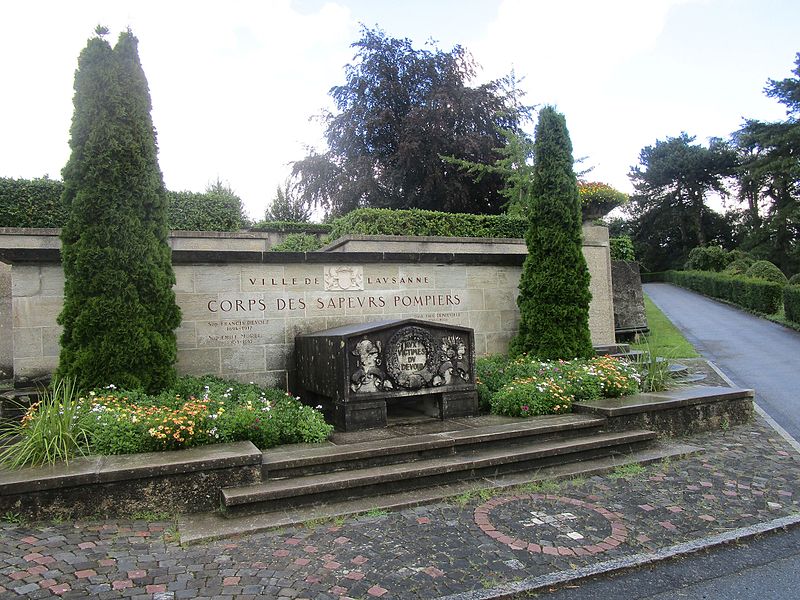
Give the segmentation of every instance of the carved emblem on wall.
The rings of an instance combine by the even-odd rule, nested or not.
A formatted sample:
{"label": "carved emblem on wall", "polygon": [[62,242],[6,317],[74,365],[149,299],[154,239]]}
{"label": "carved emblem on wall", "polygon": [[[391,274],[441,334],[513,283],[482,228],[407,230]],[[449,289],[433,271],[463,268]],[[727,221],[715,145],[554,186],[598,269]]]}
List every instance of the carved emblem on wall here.
{"label": "carved emblem on wall", "polygon": [[339,266],[327,266],[324,270],[324,287],[325,291],[356,291],[364,289],[363,266],[353,266],[341,265]]}
{"label": "carved emblem on wall", "polygon": [[386,356],[387,370],[391,378],[402,388],[416,389],[431,386],[440,364],[440,358],[437,352],[433,338],[429,332],[419,327],[412,326],[403,328],[397,331],[387,344]]}
{"label": "carved emblem on wall", "polygon": [[352,354],[357,357],[356,368],[350,378],[350,386],[352,391],[361,393],[374,392],[393,389],[392,383],[381,368],[382,362],[381,354],[382,350],[380,341],[374,342],[365,337],[356,344]]}
{"label": "carved emblem on wall", "polygon": [[467,354],[467,346],[461,336],[446,336],[441,339],[440,347],[441,357],[439,367],[433,381],[433,386],[457,384],[470,381],[469,364],[469,357]]}

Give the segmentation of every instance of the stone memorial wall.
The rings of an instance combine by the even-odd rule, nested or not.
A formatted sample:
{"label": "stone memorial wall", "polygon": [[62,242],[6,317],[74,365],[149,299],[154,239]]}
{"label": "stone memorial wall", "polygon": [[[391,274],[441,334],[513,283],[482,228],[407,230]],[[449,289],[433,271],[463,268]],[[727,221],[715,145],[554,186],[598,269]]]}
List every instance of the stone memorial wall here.
{"label": "stone memorial wall", "polygon": [[[479,239],[407,238],[365,240],[360,248],[352,238],[327,251],[308,253],[268,252],[269,240],[256,234],[182,234],[171,237],[176,278],[175,293],[184,318],[177,332],[179,373],[216,375],[277,386],[290,385],[294,335],[351,324],[398,318],[412,318],[474,328],[476,355],[505,351],[519,321],[516,299],[525,247],[520,241],[506,240],[496,246]],[[63,274],[59,260],[59,238],[56,230],[1,230],[0,235],[0,260],[11,265],[11,292],[14,380],[19,386],[48,376],[57,366],[60,327],[55,323],[63,302]],[[592,276],[592,299],[590,325],[594,344],[614,343],[614,331],[607,229],[585,228],[585,252]]]}

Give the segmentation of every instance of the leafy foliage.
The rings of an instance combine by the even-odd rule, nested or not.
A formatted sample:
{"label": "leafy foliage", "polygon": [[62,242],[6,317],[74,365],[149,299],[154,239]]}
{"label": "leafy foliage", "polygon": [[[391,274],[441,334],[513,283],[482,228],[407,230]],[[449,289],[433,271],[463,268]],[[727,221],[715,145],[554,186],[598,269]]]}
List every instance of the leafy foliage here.
{"label": "leafy foliage", "polygon": [[788,283],[791,285],[800,285],[800,273],[798,273],[793,275],[789,278]]}
{"label": "leafy foliage", "polygon": [[777,266],[770,262],[765,260],[761,260],[755,262],[750,266],[745,274],[746,277],[757,279],[761,279],[767,281],[771,281],[785,286],[788,282],[787,278]]}
{"label": "leafy foliage", "polygon": [[771,315],[777,313],[781,306],[783,289],[784,285],[770,281],[727,275],[729,274],[698,271],[668,271],[663,275],[666,281],[691,289],[705,295],[728,301],[753,311]]}
{"label": "leafy foliage", "polygon": [[0,227],[18,227],[51,228],[61,227],[66,220],[66,211],[61,199],[63,188],[63,182],[45,177],[30,180],[9,178],[0,178]]}
{"label": "leafy foliage", "polygon": [[207,186],[205,193],[196,193],[188,191],[176,192],[167,192],[168,208],[168,224],[171,229],[194,231],[238,231],[248,226],[249,221],[244,212],[242,200],[227,186],[218,181]]}
{"label": "leafy foliage", "polygon": [[720,246],[699,246],[690,250],[686,265],[686,269],[690,270],[711,271],[718,272],[723,271],[729,262],[729,253]]}
{"label": "leafy foliage", "polygon": [[[770,79],[765,90],[766,95],[775,99],[786,106],[788,118],[781,122],[764,122],[754,119],[747,119],[742,128],[733,134],[733,140],[738,146],[740,157],[739,175],[740,200],[747,203],[747,246],[770,260],[787,272],[797,271],[800,266],[800,176],[800,120],[800,101],[800,52],[795,60],[794,76],[778,81]],[[762,204],[767,207],[764,215],[760,212]]]}
{"label": "leafy foliage", "polygon": [[328,240],[334,240],[345,235],[392,235],[474,237],[522,238],[528,226],[526,220],[502,215],[478,215],[440,212],[414,209],[406,210],[374,209],[358,209],[333,221]]}
{"label": "leafy foliage", "polygon": [[794,322],[800,324],[800,285],[796,284],[789,284],[784,289],[784,306],[786,319]]}
{"label": "leafy foliage", "polygon": [[52,465],[60,461],[68,462],[74,456],[83,454],[88,443],[87,432],[79,420],[80,406],[73,380],[61,380],[53,383],[51,388],[44,391],[40,399],[28,409],[21,422],[11,422],[3,424],[0,431],[0,464],[10,468],[48,464]]}
{"label": "leafy foliage", "polygon": [[614,237],[609,238],[611,260],[636,261],[633,243],[630,237],[626,235],[622,236]]}
{"label": "leafy foliage", "polygon": [[297,252],[309,252],[318,250],[323,244],[318,236],[305,233],[293,233],[287,235],[283,241],[271,247],[270,251]]}
{"label": "leafy foliage", "polygon": [[476,365],[479,397],[483,408],[491,408],[492,413],[523,417],[544,414],[558,414],[569,411],[573,402],[633,394],[638,391],[639,374],[635,367],[620,360],[608,357],[597,357],[587,360],[580,359],[568,361],[540,361],[525,355],[513,359],[503,355],[491,355],[477,360]]}
{"label": "leafy foliage", "polygon": [[501,177],[490,173],[477,182],[442,159],[447,156],[489,164],[500,158],[496,149],[505,145],[500,130],[516,131],[527,110],[519,104],[512,80],[495,80],[476,87],[466,85],[474,77],[476,66],[468,53],[459,45],[448,51],[414,49],[409,39],[388,38],[381,30],[363,28],[360,39],[352,45],[356,50],[354,62],[345,68],[345,84],[330,89],[338,113],[324,115],[328,151],[322,154],[314,152],[294,164],[293,171],[302,199],[307,205],[320,206],[329,214],[342,215],[359,207],[440,209],[448,212],[499,213],[504,202]]}
{"label": "leafy foliage", "polygon": [[265,221],[281,221],[301,223],[305,223],[310,220],[311,212],[310,208],[303,202],[301,198],[296,197],[290,183],[286,182],[283,189],[279,185],[276,189],[276,194],[270,205],[265,212]]}
{"label": "leafy foliage", "polygon": [[619,191],[607,184],[600,182],[579,182],[578,187],[583,219],[588,220],[600,218],[606,215],[610,211],[627,203],[629,199],[628,195]]}
{"label": "leafy foliage", "polygon": [[175,378],[176,340],[174,331],[181,319],[172,288],[175,281],[167,238],[167,202],[157,155],[147,82],[139,60],[136,39],[129,30],[121,34],[115,49],[99,37],[91,38],[81,54],[75,78],[74,113],[70,138],[71,156],[64,170],[64,202],[70,214],[62,232],[65,299],[58,321],[63,327],[58,377],[76,379],[76,385],[84,389],[114,381],[132,388],[158,390],[168,386]]}
{"label": "leafy foliage", "polygon": [[582,251],[582,232],[577,181],[573,168],[572,147],[564,117],[551,107],[545,107],[540,112],[535,134],[534,171],[529,208],[529,226],[525,236],[528,254],[523,265],[518,302],[520,313],[519,331],[510,344],[510,351],[514,356],[527,353],[542,359],[589,357],[594,355],[588,324],[588,309],[591,296],[589,289],[589,273]]}
{"label": "leafy foliage", "polygon": [[726,226],[721,217],[705,205],[706,198],[712,191],[724,197],[728,194],[724,179],[733,174],[736,161],[735,152],[722,140],[712,139],[708,147],[693,143],[695,138],[683,132],[680,136],[657,141],[655,145],[645,147],[640,153],[638,166],[633,167],[629,175],[636,191],[627,210],[635,218],[634,237],[638,255],[649,269],[658,270],[683,266],[691,248],[715,243],[727,246]]}
{"label": "leafy foliage", "polygon": [[[62,228],[67,220],[67,210],[62,201],[64,183],[59,180],[46,178],[29,179],[0,178],[0,227]],[[186,191],[178,192],[167,191],[168,211],[168,228],[175,230],[204,231],[237,231],[248,225],[241,201],[235,194],[228,194],[211,191],[200,193]]]}
{"label": "leafy foliage", "polygon": [[751,258],[741,258],[733,261],[727,265],[723,271],[726,274],[735,276],[738,275],[743,276],[755,261]]}
{"label": "leafy foliage", "polygon": [[13,466],[65,460],[73,455],[91,452],[98,454],[124,454],[179,449],[215,443],[249,440],[262,449],[285,443],[320,442],[328,438],[334,428],[325,422],[321,413],[282,391],[207,376],[179,378],[174,387],[155,397],[136,391],[117,390],[113,384],[78,398],[73,384],[59,384],[37,404],[30,407],[12,433],[22,439],[0,453],[0,462]]}

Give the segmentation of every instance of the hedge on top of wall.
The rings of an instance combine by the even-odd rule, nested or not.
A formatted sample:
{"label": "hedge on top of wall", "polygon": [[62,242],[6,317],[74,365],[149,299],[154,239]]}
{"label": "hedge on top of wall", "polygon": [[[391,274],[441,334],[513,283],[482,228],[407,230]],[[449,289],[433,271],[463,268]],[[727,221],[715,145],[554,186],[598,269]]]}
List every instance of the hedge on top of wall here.
{"label": "hedge on top of wall", "polygon": [[[60,228],[66,223],[67,213],[62,201],[63,181],[44,178],[31,179],[0,178],[0,227],[41,228]],[[167,192],[168,202],[168,225],[170,229],[198,231],[236,231],[248,225],[243,215],[240,203],[224,195],[212,193]]]}
{"label": "hedge on top of wall", "polygon": [[431,211],[415,209],[400,210],[363,208],[353,211],[334,221],[329,237],[330,242],[345,235],[389,235],[473,237],[523,238],[527,227],[527,220],[500,215],[482,215]]}
{"label": "hedge on top of wall", "polygon": [[67,212],[61,200],[64,184],[59,180],[53,180],[46,177],[33,179],[18,179],[2,177],[0,181],[0,227],[53,228],[61,227],[66,222]]}

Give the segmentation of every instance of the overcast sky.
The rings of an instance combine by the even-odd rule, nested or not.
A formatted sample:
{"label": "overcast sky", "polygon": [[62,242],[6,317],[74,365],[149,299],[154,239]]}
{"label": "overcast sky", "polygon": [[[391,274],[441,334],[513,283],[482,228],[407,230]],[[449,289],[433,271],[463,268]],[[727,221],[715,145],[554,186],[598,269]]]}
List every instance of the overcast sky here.
{"label": "overcast sky", "polygon": [[767,79],[789,77],[796,52],[800,51],[800,2],[793,0],[344,0],[158,1],[18,1],[3,3],[0,36],[3,86],[0,96],[0,177],[58,177],[69,155],[68,134],[72,113],[72,85],[78,55],[98,23],[110,27],[112,45],[120,31],[130,26],[140,41],[139,52],[150,85],[161,167],[168,189],[200,191],[218,176],[243,198],[250,216],[259,218],[290,170],[290,162],[304,157],[308,145],[323,149],[320,124],[308,119],[330,106],[327,90],[344,82],[343,66],[353,58],[352,42],[359,38],[359,23],[381,26],[390,36],[411,38],[419,48],[432,37],[446,51],[456,44],[465,46],[482,66],[481,80],[503,76],[513,68],[532,104],[553,103],[565,114],[577,156],[588,156],[585,165],[596,167],[590,177],[630,192],[627,174],[642,147],[684,131],[705,142],[709,136],[725,136],[739,127],[744,117],[774,120],[785,118],[783,107],[762,94]]}

